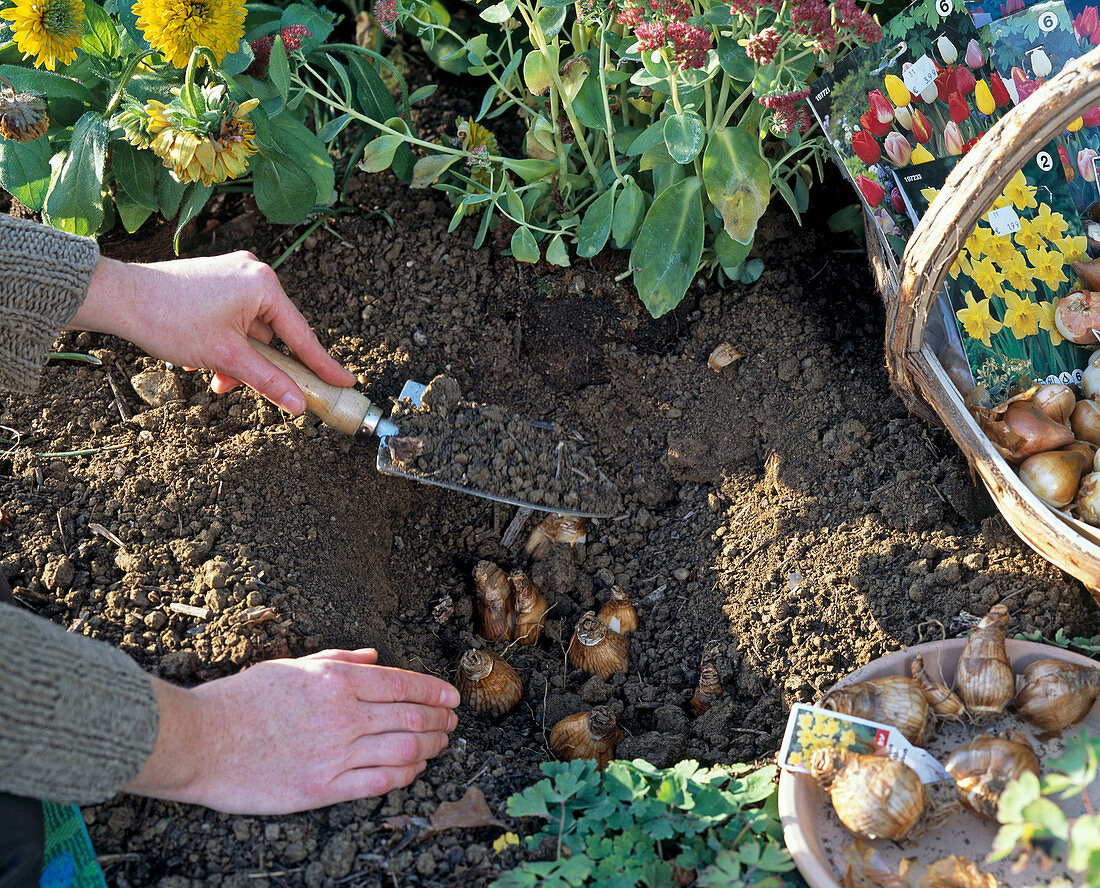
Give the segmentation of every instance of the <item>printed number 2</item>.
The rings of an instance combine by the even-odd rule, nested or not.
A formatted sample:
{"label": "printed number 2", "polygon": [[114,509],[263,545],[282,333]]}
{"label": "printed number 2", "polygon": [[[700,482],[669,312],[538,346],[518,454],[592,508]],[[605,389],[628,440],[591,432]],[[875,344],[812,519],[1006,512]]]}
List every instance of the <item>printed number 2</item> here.
{"label": "printed number 2", "polygon": [[1036,162],[1039,169],[1045,172],[1049,172],[1054,166],[1053,156],[1046,152],[1040,152],[1036,157]]}
{"label": "printed number 2", "polygon": [[936,8],[940,15],[945,18],[953,12],[954,8],[953,0],[937,0],[936,4]]}

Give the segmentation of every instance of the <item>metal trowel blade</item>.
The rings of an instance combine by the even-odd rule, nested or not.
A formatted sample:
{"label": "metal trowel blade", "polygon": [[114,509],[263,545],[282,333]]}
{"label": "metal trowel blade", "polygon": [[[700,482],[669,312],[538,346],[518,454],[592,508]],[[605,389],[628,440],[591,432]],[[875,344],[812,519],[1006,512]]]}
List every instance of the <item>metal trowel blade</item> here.
{"label": "metal trowel blade", "polygon": [[[408,472],[394,463],[388,444],[388,438],[395,433],[397,426],[393,421],[382,420],[388,424],[385,430],[380,423],[377,433],[380,437],[376,466],[381,473],[445,488],[466,494],[531,510],[551,512],[557,514],[590,517],[609,517],[601,513],[535,504],[519,499],[508,497],[466,486],[439,481],[420,475]],[[404,384],[398,400],[409,399],[414,406],[420,406],[423,393],[427,385],[410,380]]]}

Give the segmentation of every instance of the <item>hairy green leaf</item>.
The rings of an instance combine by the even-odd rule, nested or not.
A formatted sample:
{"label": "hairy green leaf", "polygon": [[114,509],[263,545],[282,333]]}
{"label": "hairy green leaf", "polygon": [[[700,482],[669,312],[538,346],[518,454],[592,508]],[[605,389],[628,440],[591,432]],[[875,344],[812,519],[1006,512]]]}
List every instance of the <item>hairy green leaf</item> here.
{"label": "hairy green leaf", "polygon": [[36,212],[42,211],[51,182],[50,147],[48,138],[43,137],[30,142],[22,143],[7,139],[0,139],[0,186],[26,206]]}
{"label": "hairy green leaf", "polygon": [[317,193],[316,185],[308,173],[279,152],[266,151],[254,156],[251,163],[254,190],[257,206],[269,221],[279,224],[293,224],[305,218],[313,207]]}
{"label": "hairy green leaf", "polygon": [[102,194],[104,181],[108,128],[107,122],[99,112],[90,111],[81,116],[74,126],[69,152],[57,167],[43,209],[43,217],[53,226],[73,234],[92,236],[97,232],[104,218]]}

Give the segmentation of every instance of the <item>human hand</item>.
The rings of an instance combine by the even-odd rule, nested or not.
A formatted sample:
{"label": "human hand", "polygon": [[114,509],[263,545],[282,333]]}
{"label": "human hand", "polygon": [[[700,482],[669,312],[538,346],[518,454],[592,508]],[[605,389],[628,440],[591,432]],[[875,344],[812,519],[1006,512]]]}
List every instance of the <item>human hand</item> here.
{"label": "human hand", "polygon": [[330,650],[300,658],[265,661],[234,675],[187,690],[153,679],[161,715],[155,750],[137,777],[123,788],[128,791],[158,798],[204,805],[228,813],[283,814],[384,793],[411,782],[448,743],[447,735],[457,724],[458,691],[443,680],[427,675],[376,665],[377,651],[365,649],[353,651]]}
{"label": "human hand", "polygon": [[222,394],[242,381],[287,411],[296,414],[305,410],[305,397],[292,379],[248,346],[248,335],[267,344],[276,333],[299,359],[325,381],[338,386],[352,386],[356,378],[328,355],[303,317],[284,292],[273,269],[248,252],[240,251],[219,256],[176,260],[147,264],[125,263],[103,257],[94,270],[85,301],[69,323],[69,328],[110,333],[126,338],[154,356],[189,369],[202,368],[214,371],[211,389]]}

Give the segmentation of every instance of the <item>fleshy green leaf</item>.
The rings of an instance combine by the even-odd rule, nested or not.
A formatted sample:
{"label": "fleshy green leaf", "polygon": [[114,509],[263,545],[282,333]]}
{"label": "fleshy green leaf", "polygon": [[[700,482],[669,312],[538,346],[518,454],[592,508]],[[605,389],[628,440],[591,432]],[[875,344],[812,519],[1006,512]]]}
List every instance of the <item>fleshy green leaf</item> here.
{"label": "fleshy green leaf", "polygon": [[561,235],[557,235],[551,239],[546,250],[546,259],[550,264],[561,267],[569,267],[570,263],[568,252]]}
{"label": "fleshy green leaf", "polygon": [[514,159],[506,158],[504,162],[505,168],[519,176],[526,182],[531,183],[539,180],[556,172],[558,168],[556,164],[548,161],[533,159]]}
{"label": "fleshy green leaf", "polygon": [[653,317],[661,317],[679,304],[696,273],[703,246],[704,226],[701,198],[702,183],[695,175],[668,188],[656,199],[646,215],[631,253],[630,265],[634,270],[634,282],[640,297]]}
{"label": "fleshy green leaf", "polygon": [[432,184],[451,166],[461,159],[460,155],[444,154],[427,155],[416,160],[410,187],[415,188],[425,188]]}
{"label": "fleshy green leaf", "polygon": [[577,234],[577,255],[582,258],[591,258],[601,251],[605,245],[610,233],[614,208],[615,188],[613,187],[596,198],[586,211]]}
{"label": "fleshy green leaf", "polygon": [[752,242],[757,222],[765,210],[770,198],[770,168],[759,152],[757,139],[746,131],[736,127],[725,127],[714,132],[708,140],[703,160],[702,171],[708,197],[722,216],[726,231],[733,240],[745,244]]}
{"label": "fleshy green leaf", "polygon": [[389,168],[395,151],[403,142],[400,136],[385,134],[375,138],[365,146],[363,158],[358,167],[365,172],[372,173],[380,172]]}
{"label": "fleshy green leaf", "polygon": [[706,127],[700,116],[691,110],[666,117],[663,128],[663,140],[669,154],[677,163],[684,164],[691,162],[702,150],[705,142]]}
{"label": "fleshy green leaf", "polygon": [[539,262],[540,252],[534,237],[528,228],[520,227],[513,233],[510,243],[512,255],[517,261],[529,263]]}
{"label": "fleshy green leaf", "polygon": [[614,244],[618,249],[624,249],[630,246],[641,223],[645,213],[645,195],[632,177],[627,177],[628,184],[616,201],[613,213],[611,231]]}
{"label": "fleshy green leaf", "polygon": [[290,86],[290,74],[288,57],[281,36],[276,36],[270,51],[268,69],[268,77],[270,81],[276,88],[282,100],[286,102]]}

